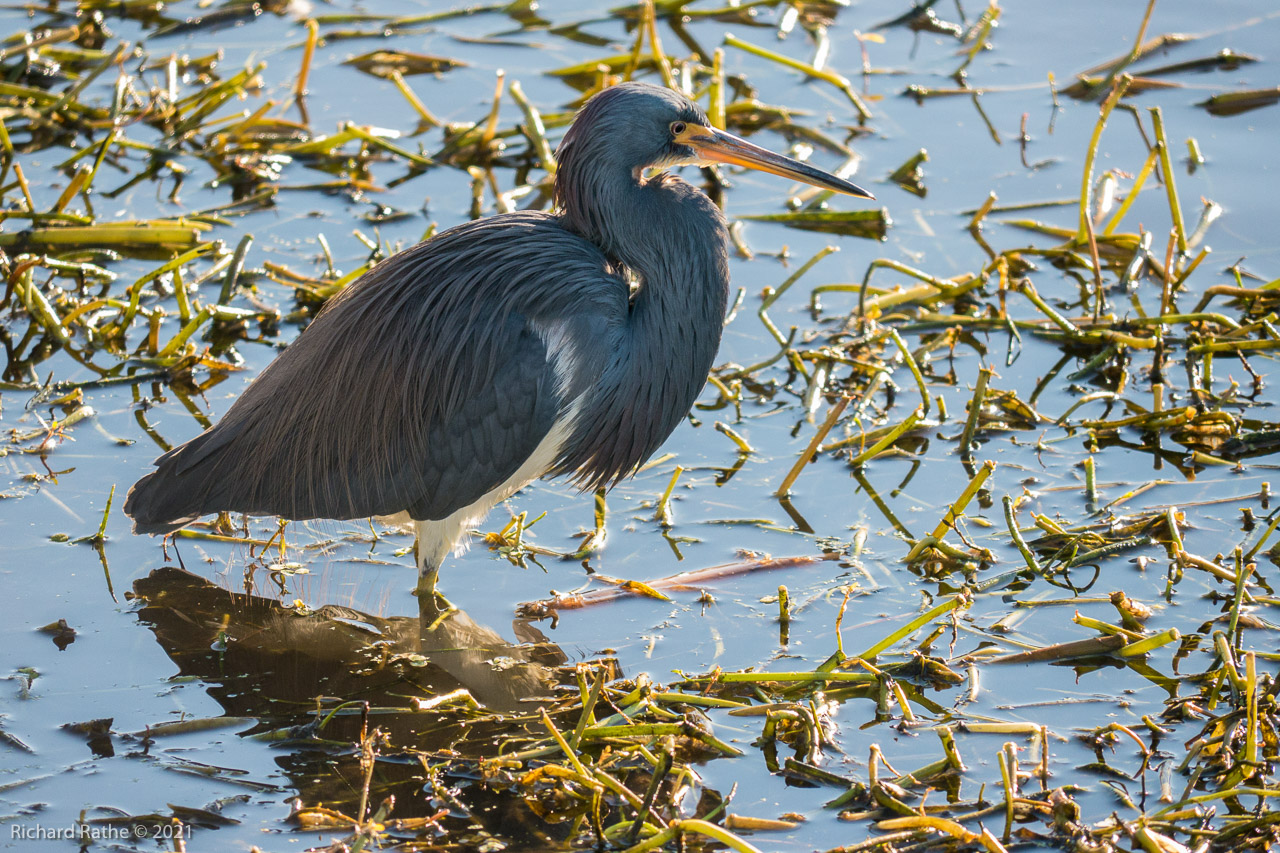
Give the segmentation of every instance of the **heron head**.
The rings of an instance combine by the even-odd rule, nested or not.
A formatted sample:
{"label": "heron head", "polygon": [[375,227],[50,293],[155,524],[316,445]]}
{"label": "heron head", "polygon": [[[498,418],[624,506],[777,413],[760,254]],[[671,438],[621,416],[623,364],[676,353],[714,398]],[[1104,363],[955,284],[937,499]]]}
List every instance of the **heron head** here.
{"label": "heron head", "polygon": [[615,174],[623,169],[639,181],[647,169],[690,164],[703,165],[718,163],[755,169],[857,197],[874,198],[871,193],[847,181],[809,165],[775,153],[712,126],[704,111],[679,92],[644,83],[629,82],[610,87],[593,96],[578,114],[556,153],[563,166],[572,169],[594,169]]}

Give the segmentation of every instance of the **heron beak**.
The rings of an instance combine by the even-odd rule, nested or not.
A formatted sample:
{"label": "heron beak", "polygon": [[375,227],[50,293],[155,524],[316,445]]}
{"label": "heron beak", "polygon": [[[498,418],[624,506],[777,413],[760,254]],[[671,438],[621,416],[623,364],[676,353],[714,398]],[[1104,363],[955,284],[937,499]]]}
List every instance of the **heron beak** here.
{"label": "heron beak", "polygon": [[676,141],[689,146],[705,161],[741,166],[795,180],[821,188],[861,198],[875,199],[873,194],[852,183],[794,159],[772,152],[724,131],[691,123]]}

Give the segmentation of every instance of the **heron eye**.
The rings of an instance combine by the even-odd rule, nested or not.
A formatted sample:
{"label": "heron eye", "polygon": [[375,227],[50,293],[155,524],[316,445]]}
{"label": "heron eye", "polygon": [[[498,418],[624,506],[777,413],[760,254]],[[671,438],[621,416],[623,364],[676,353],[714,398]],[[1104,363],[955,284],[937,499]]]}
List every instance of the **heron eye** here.
{"label": "heron eye", "polygon": [[670,124],[669,128],[673,136],[679,136],[685,133],[687,126],[685,122],[679,121],[675,121]]}

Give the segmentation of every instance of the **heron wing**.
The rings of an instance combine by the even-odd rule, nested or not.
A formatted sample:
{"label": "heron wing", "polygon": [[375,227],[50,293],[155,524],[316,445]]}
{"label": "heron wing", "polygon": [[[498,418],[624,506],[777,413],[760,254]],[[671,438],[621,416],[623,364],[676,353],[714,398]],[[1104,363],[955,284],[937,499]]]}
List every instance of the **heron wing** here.
{"label": "heron wing", "polygon": [[168,531],[208,512],[227,510],[305,518],[353,518],[407,511],[416,519],[443,518],[509,481],[597,376],[627,313],[627,286],[596,247],[561,228],[553,216],[529,212],[467,223],[388,259],[332,300],[306,331],[251,384],[216,426],[155,461],[158,469],[134,485],[125,507],[140,531]]}

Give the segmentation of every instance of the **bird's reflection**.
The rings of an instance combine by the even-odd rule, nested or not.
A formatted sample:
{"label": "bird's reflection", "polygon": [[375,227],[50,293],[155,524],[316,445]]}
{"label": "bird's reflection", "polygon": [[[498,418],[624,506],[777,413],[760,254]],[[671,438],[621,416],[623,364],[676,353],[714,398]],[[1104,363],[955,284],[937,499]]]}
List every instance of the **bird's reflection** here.
{"label": "bird's reflection", "polygon": [[274,598],[231,592],[181,568],[163,567],[134,582],[134,595],[145,602],[137,615],[152,628],[160,644],[185,676],[197,676],[209,684],[210,694],[233,716],[264,716],[314,708],[317,695],[365,700],[376,705],[404,705],[406,695],[425,698],[464,688],[489,711],[517,710],[524,701],[546,694],[554,680],[552,669],[567,658],[530,623],[518,620],[513,626],[519,645],[506,642],[495,630],[476,624],[463,611],[442,612],[433,606],[431,596],[423,596],[419,617],[377,617],[345,606],[327,605],[304,613]]}
{"label": "bird's reflection", "polygon": [[[514,629],[522,644],[511,644],[458,611],[443,613],[426,603],[417,617],[378,617],[335,604],[304,612],[274,598],[231,592],[185,570],[166,566],[134,582],[133,594],[141,603],[138,615],[180,670],[180,677],[196,677],[229,717],[256,717],[258,724],[242,735],[260,735],[275,747],[275,765],[287,775],[301,802],[357,812],[364,778],[355,747],[366,724],[386,734],[368,798],[373,804],[395,795],[395,818],[427,818],[443,809],[449,814],[438,827],[451,833],[489,833],[509,839],[546,841],[544,830],[520,800],[469,782],[479,777],[477,761],[540,729],[535,711],[554,690],[558,676],[573,678],[560,649],[527,623],[517,622]],[[414,700],[428,700],[464,687],[483,707],[418,710]],[[320,731],[316,721],[340,705],[350,713],[334,715]]]}

